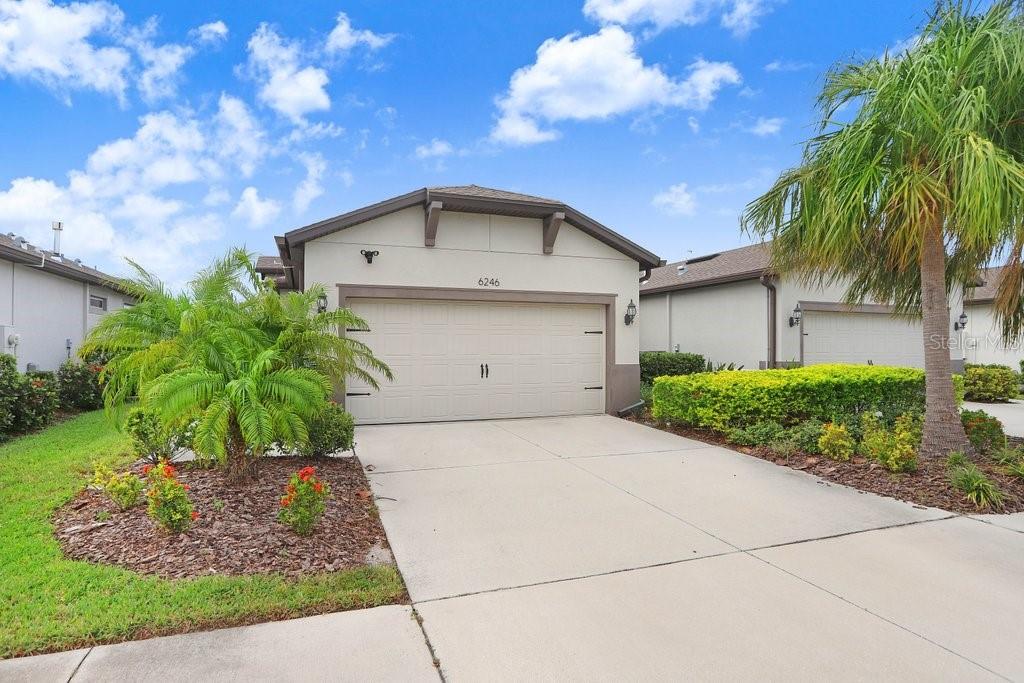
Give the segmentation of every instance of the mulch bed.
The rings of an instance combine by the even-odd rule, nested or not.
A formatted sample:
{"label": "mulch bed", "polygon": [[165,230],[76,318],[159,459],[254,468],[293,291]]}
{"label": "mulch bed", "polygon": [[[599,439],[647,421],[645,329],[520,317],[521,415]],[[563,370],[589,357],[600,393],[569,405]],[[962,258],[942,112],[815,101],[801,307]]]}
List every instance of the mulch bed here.
{"label": "mulch bed", "polygon": [[[74,559],[121,566],[134,571],[170,578],[278,573],[291,577],[354,568],[392,559],[362,465],[356,457],[306,459],[273,457],[261,459],[258,480],[239,486],[228,485],[222,471],[178,466],[178,479],[190,486],[190,497],[200,516],[189,530],[178,535],[166,532],[147,516],[144,501],[124,513],[101,492],[87,488],[54,515],[55,533],[66,555]],[[311,536],[301,537],[276,519],[283,488],[293,473],[311,463],[316,469],[317,477],[330,485],[332,491],[324,515]],[[132,470],[141,474],[141,464]]]}
{"label": "mulch bed", "polygon": [[1007,474],[995,463],[984,456],[974,456],[974,462],[996,485],[1005,496],[1003,508],[979,510],[961,492],[950,485],[945,461],[919,459],[917,472],[909,473],[893,473],[871,460],[856,456],[848,462],[835,461],[826,457],[801,453],[788,459],[781,457],[767,447],[742,447],[728,442],[723,435],[713,431],[666,424],[655,420],[648,414],[641,417],[630,418],[643,424],[689,438],[721,446],[780,465],[807,472],[822,479],[918,505],[928,506],[963,514],[1024,512],[1024,480]]}

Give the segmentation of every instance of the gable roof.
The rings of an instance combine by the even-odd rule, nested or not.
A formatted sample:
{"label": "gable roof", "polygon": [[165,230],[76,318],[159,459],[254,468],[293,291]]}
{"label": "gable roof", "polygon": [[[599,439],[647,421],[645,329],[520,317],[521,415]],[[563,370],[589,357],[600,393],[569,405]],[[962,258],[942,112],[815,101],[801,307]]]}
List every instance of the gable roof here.
{"label": "gable roof", "polygon": [[347,228],[414,206],[428,207],[432,202],[441,201],[443,211],[450,211],[534,218],[544,218],[560,212],[564,214],[564,221],[596,239],[636,260],[642,269],[654,268],[664,263],[658,256],[566,204],[558,200],[474,185],[426,187],[290,231],[284,235],[275,237],[286,278],[290,286],[301,290],[305,243]]}
{"label": "gable roof", "polygon": [[[770,242],[765,242],[676,262],[652,270],[651,277],[639,287],[641,295],[699,287],[728,282],[759,278],[768,270],[770,263]],[[679,266],[686,266],[681,273]]]}
{"label": "gable roof", "polygon": [[118,278],[83,264],[79,259],[73,259],[33,245],[26,240],[12,233],[0,234],[0,259],[36,266],[45,272],[78,281],[117,289]]}
{"label": "gable roof", "polygon": [[1004,266],[996,266],[983,269],[979,272],[978,283],[967,296],[967,302],[972,303],[989,302],[994,301],[1000,279],[1003,274]]}

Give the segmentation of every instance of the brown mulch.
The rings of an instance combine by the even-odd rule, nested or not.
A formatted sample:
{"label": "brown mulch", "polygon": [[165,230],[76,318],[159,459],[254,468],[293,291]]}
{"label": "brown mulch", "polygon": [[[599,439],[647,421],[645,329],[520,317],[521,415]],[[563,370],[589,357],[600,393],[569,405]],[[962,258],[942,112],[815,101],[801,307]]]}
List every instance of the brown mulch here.
{"label": "brown mulch", "polygon": [[[189,496],[200,516],[190,529],[178,535],[166,532],[147,516],[144,500],[124,513],[100,491],[86,489],[54,514],[55,533],[66,555],[74,559],[117,565],[139,572],[170,578],[276,573],[291,576],[337,571],[390,560],[390,550],[360,461],[354,457],[313,459],[283,458],[262,458],[257,481],[239,486],[228,485],[222,471],[178,466],[178,479],[190,486]],[[329,484],[332,490],[324,515],[311,536],[301,537],[276,519],[283,490],[292,473],[312,463],[319,479]],[[141,465],[133,468],[139,474]]]}
{"label": "brown mulch", "polygon": [[848,462],[835,461],[826,457],[801,453],[786,459],[766,447],[744,447],[729,443],[721,433],[658,422],[648,414],[632,419],[646,425],[689,438],[721,446],[780,465],[807,472],[822,479],[914,504],[932,507],[963,514],[996,513],[1012,513],[1024,511],[1024,480],[1005,473],[1001,467],[984,456],[974,456],[973,461],[995,484],[1005,497],[1003,508],[979,510],[949,483],[948,472],[944,461],[919,459],[918,469],[911,473],[893,473],[871,460],[856,456]]}

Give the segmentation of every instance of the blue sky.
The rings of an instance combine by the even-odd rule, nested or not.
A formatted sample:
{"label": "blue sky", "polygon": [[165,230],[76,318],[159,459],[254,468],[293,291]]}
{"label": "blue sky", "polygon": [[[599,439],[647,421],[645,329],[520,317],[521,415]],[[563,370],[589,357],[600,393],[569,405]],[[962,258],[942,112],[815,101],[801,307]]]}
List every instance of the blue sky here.
{"label": "blue sky", "polygon": [[65,221],[64,252],[112,272],[124,272],[124,257],[133,258],[176,285],[231,244],[273,254],[273,235],[423,186],[475,183],[561,199],[671,261],[743,244],[737,219],[742,207],[799,157],[801,141],[813,133],[814,99],[824,71],[837,60],[877,54],[913,36],[932,2],[925,0],[834,2],[819,0],[580,0],[576,2],[307,2],[285,3],[21,2],[0,0],[0,138],[0,228],[49,247],[51,219]]}

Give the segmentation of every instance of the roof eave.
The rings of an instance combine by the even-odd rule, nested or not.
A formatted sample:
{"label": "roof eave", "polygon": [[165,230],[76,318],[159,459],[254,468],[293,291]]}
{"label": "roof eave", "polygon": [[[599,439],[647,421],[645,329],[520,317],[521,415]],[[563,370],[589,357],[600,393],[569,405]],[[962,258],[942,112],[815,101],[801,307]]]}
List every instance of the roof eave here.
{"label": "roof eave", "polygon": [[742,281],[759,279],[763,275],[771,271],[767,269],[756,269],[758,270],[748,271],[741,273],[733,274],[684,283],[680,283],[640,290],[640,296],[664,293],[674,291],[699,288]]}
{"label": "roof eave", "polygon": [[45,262],[43,258],[44,254],[36,251],[29,251],[0,244],[0,257],[9,260],[37,267],[42,263],[41,270],[61,277],[115,289],[119,289],[118,279],[109,276],[83,271],[65,264],[60,261],[53,260],[52,254],[46,254]]}

